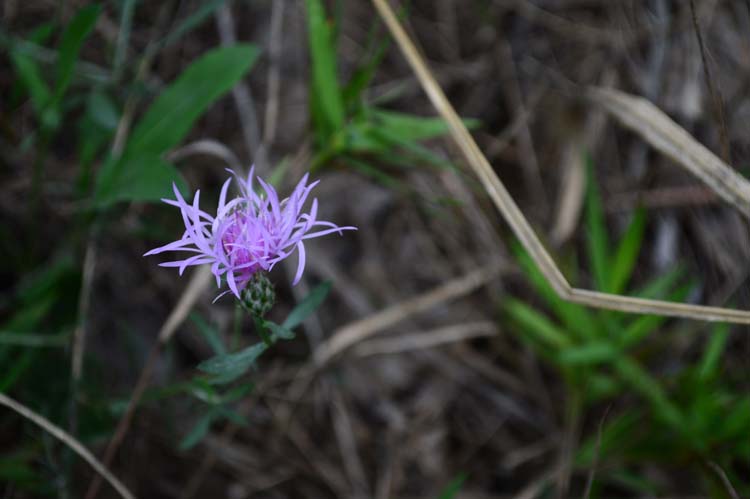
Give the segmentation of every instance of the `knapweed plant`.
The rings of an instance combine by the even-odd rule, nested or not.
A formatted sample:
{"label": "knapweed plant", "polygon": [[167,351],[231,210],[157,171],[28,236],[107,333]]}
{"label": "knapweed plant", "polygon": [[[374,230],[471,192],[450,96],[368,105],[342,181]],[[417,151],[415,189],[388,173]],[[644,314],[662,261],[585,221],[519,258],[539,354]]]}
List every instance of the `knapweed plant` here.
{"label": "knapweed plant", "polygon": [[248,294],[248,284],[264,272],[268,272],[279,262],[285,259],[297,250],[298,264],[293,284],[298,284],[304,270],[306,257],[304,240],[346,230],[357,230],[353,227],[340,227],[330,222],[317,220],[318,198],[313,199],[310,211],[305,214],[302,209],[312,190],[320,181],[307,185],[308,175],[304,176],[295,188],[290,197],[280,200],[274,188],[258,177],[257,180],[264,192],[260,195],[254,191],[254,167],[244,180],[231,170],[227,170],[238,180],[240,192],[239,196],[227,202],[227,194],[233,177],[226,180],[221,190],[216,216],[212,216],[199,208],[200,190],[196,192],[192,205],[187,203],[174,184],[175,200],[163,199],[166,203],[180,208],[186,230],[181,239],[147,252],[145,256],[157,254],[168,251],[182,251],[195,254],[185,259],[159,264],[168,267],[179,267],[180,276],[188,266],[210,264],[218,286],[225,280],[229,288],[216,298],[230,292],[241,300]]}
{"label": "knapweed plant", "polygon": [[[297,253],[298,262],[293,284],[297,284],[302,277],[306,259],[304,240],[355,229],[350,226],[340,227],[333,223],[317,219],[318,199],[313,198],[309,212],[302,211],[311,192],[319,181],[308,184],[308,174],[303,177],[288,198],[280,200],[275,188],[255,175],[252,167],[247,177],[243,179],[235,171],[227,170],[232,175],[223,183],[215,217],[199,208],[201,190],[197,190],[191,205],[184,199],[177,186],[173,186],[175,200],[163,199],[165,203],[179,208],[185,225],[185,231],[180,239],[147,252],[145,256],[171,251],[185,252],[191,255],[183,259],[161,263],[161,267],[178,267],[181,276],[188,266],[209,265],[220,289],[225,282],[228,288],[215,298],[232,293],[248,311],[256,322],[260,334],[264,336],[264,317],[275,301],[275,292],[266,274],[278,263]],[[227,196],[233,177],[238,181],[239,195],[227,202]],[[260,194],[255,191],[254,182],[256,178],[261,190]]]}

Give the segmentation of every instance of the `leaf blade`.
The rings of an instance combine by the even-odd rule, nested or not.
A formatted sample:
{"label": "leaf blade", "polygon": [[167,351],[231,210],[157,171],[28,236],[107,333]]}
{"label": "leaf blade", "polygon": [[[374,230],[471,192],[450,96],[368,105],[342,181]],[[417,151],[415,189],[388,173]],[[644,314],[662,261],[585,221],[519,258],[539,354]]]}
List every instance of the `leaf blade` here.
{"label": "leaf blade", "polygon": [[330,291],[331,285],[331,281],[325,281],[312,290],[289,314],[281,326],[286,329],[291,330],[300,324],[313,312],[317,309],[324,300]]}
{"label": "leaf blade", "polygon": [[194,123],[208,108],[212,103],[231,89],[253,65],[257,59],[259,51],[256,46],[248,44],[239,44],[231,47],[222,47],[210,50],[189,66],[156,98],[134,130],[126,149],[130,153],[139,152],[161,154],[178,145],[189,131]]}

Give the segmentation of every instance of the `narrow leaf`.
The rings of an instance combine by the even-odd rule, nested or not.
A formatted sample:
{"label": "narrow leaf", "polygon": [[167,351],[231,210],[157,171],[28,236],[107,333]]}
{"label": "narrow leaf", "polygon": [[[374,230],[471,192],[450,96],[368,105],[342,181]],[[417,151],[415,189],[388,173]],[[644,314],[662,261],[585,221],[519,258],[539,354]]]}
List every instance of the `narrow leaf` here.
{"label": "narrow leaf", "polygon": [[565,365],[584,365],[597,364],[612,361],[618,354],[617,349],[610,344],[605,342],[596,342],[585,345],[567,348],[559,354],[559,361]]}
{"label": "narrow leaf", "polygon": [[78,58],[81,46],[92,30],[101,12],[101,6],[94,4],[82,8],[78,11],[67,27],[63,34],[58,53],[59,55],[57,65],[57,77],[54,100],[56,106],[60,102],[70,83],[76,61]]}
{"label": "narrow leaf", "polygon": [[219,335],[219,332],[207,322],[205,320],[199,313],[193,313],[189,316],[198,329],[215,354],[220,355],[224,355],[227,353],[226,348]]}
{"label": "narrow leaf", "polygon": [[263,352],[268,348],[266,344],[262,342],[251,346],[237,353],[216,356],[199,364],[198,369],[209,374],[220,375],[229,373],[234,374],[238,372],[244,373],[252,366]]}
{"label": "narrow leaf", "polygon": [[119,123],[120,114],[113,101],[107,94],[99,90],[93,90],[89,95],[87,102],[87,114],[93,123],[109,131],[114,131]]}
{"label": "narrow leaf", "polygon": [[683,417],[679,410],[670,400],[666,395],[657,381],[650,374],[640,367],[637,363],[626,357],[620,357],[614,364],[615,369],[624,382],[628,383],[633,389],[641,393],[651,404],[655,413],[672,427],[677,432],[681,431],[683,427]]}
{"label": "narrow leaf", "polygon": [[185,436],[179,445],[179,449],[183,451],[190,449],[199,443],[207,434],[215,418],[215,413],[212,411],[200,418],[188,435]]}
{"label": "narrow leaf", "polygon": [[552,288],[531,258],[520,244],[514,244],[514,252],[524,272],[530,279],[535,289],[547,303],[571,333],[582,339],[592,339],[598,336],[599,325],[594,315],[585,307],[562,300]]}
{"label": "narrow leaf", "polygon": [[595,283],[598,289],[603,291],[607,289],[609,282],[609,246],[601,200],[595,180],[594,167],[591,158],[587,155],[585,160],[587,169],[586,222],[585,226],[586,232],[586,239],[591,267]]}
{"label": "narrow leaf", "polygon": [[345,117],[343,100],[339,86],[336,64],[336,52],[333,37],[333,30],[326,17],[323,5],[321,0],[306,0],[305,4],[307,9],[308,29],[312,63],[312,87],[311,98],[313,102],[314,117],[318,126],[323,127],[326,137],[343,128]]}
{"label": "narrow leaf", "polygon": [[282,324],[281,327],[291,330],[300,324],[312,313],[320,306],[330,291],[331,285],[330,280],[322,283],[312,290],[290,313]]}
{"label": "narrow leaf", "polygon": [[518,300],[510,298],[506,300],[504,307],[507,313],[523,328],[525,332],[531,333],[539,340],[543,343],[556,348],[563,348],[570,345],[570,340],[565,331],[561,329],[542,314],[524,303]]}
{"label": "narrow leaf", "polygon": [[95,205],[99,208],[103,208],[120,201],[153,201],[172,196],[172,183],[176,184],[182,193],[187,192],[187,187],[182,177],[174,166],[157,155],[146,153],[132,153],[118,160],[110,160],[103,166],[99,176],[94,197]]}
{"label": "narrow leaf", "polygon": [[[414,142],[442,136],[448,133],[449,129],[446,121],[441,118],[422,117],[415,115],[378,109],[372,109],[374,124],[379,128],[386,130],[390,135],[399,137],[402,141],[409,142]],[[469,128],[476,128],[479,124],[478,120],[464,119],[464,124]]]}
{"label": "narrow leaf", "polygon": [[718,324],[712,330],[707,343],[704,354],[700,363],[698,371],[700,380],[707,380],[716,374],[720,365],[721,357],[726,347],[730,332],[729,324]]}
{"label": "narrow leaf", "polygon": [[36,63],[28,56],[17,50],[11,50],[10,54],[12,62],[16,69],[19,78],[29,95],[33,106],[39,117],[51,99],[51,92],[49,88],[42,78],[40,69]]}
{"label": "narrow leaf", "polygon": [[466,480],[468,475],[462,472],[453,478],[450,482],[441,492],[438,499],[454,499],[458,497],[458,493],[460,489]]}
{"label": "narrow leaf", "polygon": [[228,0],[212,0],[205,2],[201,2],[199,8],[193,13],[182,21],[160,42],[159,46],[162,48],[169,46],[180,39],[183,36],[202,24],[207,19],[214,14],[215,11],[224,4]]}
{"label": "narrow leaf", "polygon": [[646,212],[642,209],[637,209],[635,214],[618,246],[614,256],[609,284],[607,291],[616,294],[621,294],[624,290],[630,279],[642,244],[646,225]]}
{"label": "narrow leaf", "polygon": [[233,87],[252,66],[256,60],[259,52],[255,45],[239,44],[235,46],[218,48],[209,51],[192,64],[159,95],[135,128],[127,147],[126,152],[150,153],[159,155],[178,145],[193,126],[194,122],[207,110],[209,106]]}
{"label": "narrow leaf", "polygon": [[271,331],[272,335],[274,341],[279,339],[288,340],[293,339],[295,336],[294,332],[287,328],[270,321],[264,321],[264,326]]}

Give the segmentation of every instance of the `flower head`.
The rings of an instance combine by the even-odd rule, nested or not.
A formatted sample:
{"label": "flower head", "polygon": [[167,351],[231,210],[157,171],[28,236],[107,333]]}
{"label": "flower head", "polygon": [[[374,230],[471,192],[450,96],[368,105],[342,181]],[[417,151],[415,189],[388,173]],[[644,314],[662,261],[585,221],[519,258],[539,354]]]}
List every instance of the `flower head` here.
{"label": "flower head", "polygon": [[[254,167],[244,180],[232,170],[228,170],[232,175],[222,186],[216,216],[212,216],[199,208],[200,191],[196,191],[192,204],[188,204],[174,185],[175,200],[162,199],[166,203],[179,208],[186,228],[181,239],[147,252],[144,256],[170,251],[183,251],[195,254],[185,259],[159,264],[166,267],[179,267],[180,276],[188,266],[210,264],[219,288],[224,277],[230,289],[220,295],[231,292],[239,299],[241,292],[257,272],[271,270],[275,264],[287,258],[296,250],[298,254],[298,265],[293,285],[300,281],[305,265],[304,240],[346,230],[356,230],[356,227],[340,227],[330,222],[317,220],[318,200],[313,198],[309,212],[304,213],[302,209],[311,191],[319,181],[307,185],[308,175],[305,175],[288,198],[280,200],[274,188],[259,178],[255,176],[263,191],[259,196],[254,189]],[[233,176],[238,181],[240,196],[227,201],[227,195]]]}

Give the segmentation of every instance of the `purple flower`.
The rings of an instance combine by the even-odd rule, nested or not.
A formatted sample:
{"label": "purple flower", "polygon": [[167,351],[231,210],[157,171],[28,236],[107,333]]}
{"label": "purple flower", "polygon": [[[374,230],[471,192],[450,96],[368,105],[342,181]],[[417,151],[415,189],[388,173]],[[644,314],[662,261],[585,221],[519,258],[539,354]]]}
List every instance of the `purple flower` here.
{"label": "purple flower", "polygon": [[280,201],[274,188],[258,177],[257,181],[265,192],[259,196],[253,188],[254,172],[253,167],[245,181],[233,171],[227,169],[237,180],[240,190],[239,196],[227,202],[227,194],[232,178],[227,179],[221,190],[216,216],[212,216],[199,208],[200,191],[196,192],[191,206],[186,202],[177,188],[173,186],[176,200],[162,199],[166,203],[180,208],[186,230],[181,239],[147,252],[144,256],[170,251],[183,251],[195,254],[185,259],[159,264],[166,267],[178,267],[180,276],[188,266],[209,264],[219,287],[223,276],[230,288],[221,295],[231,292],[239,298],[241,292],[256,272],[271,270],[275,264],[290,256],[296,249],[298,253],[298,265],[293,284],[297,284],[301,278],[305,265],[304,240],[346,230],[356,230],[356,227],[340,227],[330,222],[317,220],[318,200],[313,199],[309,213],[303,213],[302,209],[311,191],[319,181],[307,185],[308,174],[303,177],[289,198]]}

